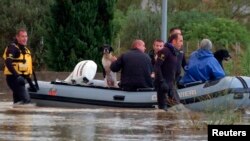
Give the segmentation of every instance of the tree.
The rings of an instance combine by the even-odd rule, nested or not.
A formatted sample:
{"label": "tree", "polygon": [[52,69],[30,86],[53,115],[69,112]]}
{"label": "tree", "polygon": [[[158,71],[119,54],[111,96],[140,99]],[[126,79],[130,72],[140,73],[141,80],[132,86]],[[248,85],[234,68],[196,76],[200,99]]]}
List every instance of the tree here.
{"label": "tree", "polygon": [[81,60],[93,60],[100,65],[101,55],[99,51],[99,47],[104,43],[111,44],[113,32],[112,30],[113,24],[112,26],[113,13],[116,0],[66,0],[62,1],[60,0],[56,0],[55,4],[52,8],[52,16],[49,20],[50,25],[49,26],[50,36],[46,39],[47,43],[47,55],[48,65],[52,70],[59,71],[71,71],[77,62]]}
{"label": "tree", "polygon": [[138,9],[139,8],[140,8],[142,0],[117,0],[116,8],[125,13],[128,11],[129,7],[133,6],[134,7]]}
{"label": "tree", "polygon": [[184,33],[189,30],[192,30],[190,29],[185,28],[186,25],[192,23],[197,23],[210,21],[215,19],[216,18],[218,17],[213,14],[208,12],[200,12],[196,10],[191,10],[193,11],[183,11],[175,12],[175,14],[170,14],[169,17],[169,22],[168,26],[169,28],[174,27],[178,27],[182,28],[182,29]]}

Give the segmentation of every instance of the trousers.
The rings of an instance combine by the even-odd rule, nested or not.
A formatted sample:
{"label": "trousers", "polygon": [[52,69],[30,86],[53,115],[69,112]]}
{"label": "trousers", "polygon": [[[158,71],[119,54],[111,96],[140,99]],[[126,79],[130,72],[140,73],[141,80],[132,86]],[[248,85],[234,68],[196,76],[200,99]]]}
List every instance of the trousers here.
{"label": "trousers", "polygon": [[25,85],[20,85],[17,80],[16,76],[12,75],[8,75],[6,76],[6,80],[8,87],[12,90],[13,96],[13,103],[21,102],[26,103],[30,103],[31,99],[30,101],[30,97],[25,87]]}

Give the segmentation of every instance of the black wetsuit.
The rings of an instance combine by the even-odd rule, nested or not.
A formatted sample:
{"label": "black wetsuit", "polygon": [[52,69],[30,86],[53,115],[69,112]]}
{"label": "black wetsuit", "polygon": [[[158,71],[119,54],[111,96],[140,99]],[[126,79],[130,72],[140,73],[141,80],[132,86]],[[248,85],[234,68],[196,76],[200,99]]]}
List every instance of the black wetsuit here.
{"label": "black wetsuit", "polygon": [[136,49],[131,49],[131,50],[126,53],[125,53],[119,57],[116,61],[112,63],[110,68],[111,68],[112,71],[117,72],[121,70],[121,74],[120,87],[125,90],[132,91],[136,90],[138,88],[152,88],[153,86],[153,82],[151,76],[153,69],[150,59],[150,57],[146,54]]}
{"label": "black wetsuit", "polygon": [[[176,86],[176,76],[179,74],[177,74],[180,68],[180,61],[178,57],[180,54],[180,52],[176,50],[173,46],[167,46],[158,52],[158,57],[154,67],[155,67],[156,78],[155,81],[155,86],[157,91],[158,107],[161,109],[166,109],[167,105],[172,105],[180,103],[180,99],[178,93],[177,95]],[[167,104],[167,100],[169,101]]]}

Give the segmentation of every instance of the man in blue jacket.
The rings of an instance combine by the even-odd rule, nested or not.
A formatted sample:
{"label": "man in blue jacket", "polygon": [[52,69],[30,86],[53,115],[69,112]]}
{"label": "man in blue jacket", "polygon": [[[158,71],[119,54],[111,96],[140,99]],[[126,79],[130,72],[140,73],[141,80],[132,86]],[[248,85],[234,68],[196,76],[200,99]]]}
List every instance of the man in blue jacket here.
{"label": "man in blue jacket", "polygon": [[183,84],[189,83],[191,82],[200,81],[204,82],[208,80],[216,80],[221,78],[225,76],[225,73],[221,66],[214,56],[211,50],[212,50],[212,44],[210,40],[208,39],[203,39],[200,44],[200,45],[199,49],[193,52],[190,57],[188,66],[184,75],[180,82]]}

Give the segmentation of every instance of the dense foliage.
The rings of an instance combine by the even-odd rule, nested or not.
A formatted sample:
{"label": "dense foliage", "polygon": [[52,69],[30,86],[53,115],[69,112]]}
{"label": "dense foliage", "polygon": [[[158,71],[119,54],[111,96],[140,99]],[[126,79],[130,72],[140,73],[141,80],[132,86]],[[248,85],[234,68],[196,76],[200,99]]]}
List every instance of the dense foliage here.
{"label": "dense foliage", "polygon": [[213,14],[209,13],[199,13],[196,11],[191,11],[189,12],[177,12],[175,15],[170,17],[170,22],[172,25],[170,26],[176,26],[181,27],[184,33],[185,39],[185,41],[193,42],[192,41],[196,42],[204,38],[209,38],[217,48],[228,48],[232,47],[237,43],[241,43],[242,48],[246,48],[248,44],[249,40],[249,33],[246,28],[246,27],[243,26],[238,22],[234,20],[223,18],[218,17]]}
{"label": "dense foliage", "polygon": [[[240,43],[243,48],[246,48],[249,41],[249,33],[246,28],[238,23],[237,21],[223,18],[216,17],[216,16],[210,13],[200,13],[196,11],[192,11],[188,12],[177,12],[174,14],[169,14],[168,19],[168,29],[172,27],[178,27],[182,28],[184,35],[185,42],[194,43],[189,45],[192,50],[196,49],[197,43],[204,38],[208,38],[212,41],[216,48],[232,48],[236,43]],[[119,38],[121,41],[121,47],[125,48],[124,50],[130,47],[132,40],[138,38],[143,39],[148,47],[151,48],[154,39],[160,38],[161,26],[161,17],[159,13],[146,10],[139,9],[135,10],[131,8],[133,10],[129,10],[120,31]]]}
{"label": "dense foliage", "polygon": [[[152,0],[148,1],[136,0],[61,0],[0,0],[0,55],[2,55],[4,48],[12,39],[18,27],[27,27],[29,34],[29,46],[33,54],[35,65],[33,66],[38,70],[71,71],[78,61],[90,59],[95,61],[100,68],[101,53],[99,51],[100,46],[105,43],[112,44],[115,49],[116,55],[119,55],[130,48],[132,41],[137,38],[143,39],[146,43],[147,48],[151,50],[153,39],[160,38],[161,32],[161,0]],[[188,47],[189,53],[196,49],[198,41],[204,38],[210,38],[215,45],[215,49],[220,48],[227,48],[238,58],[233,58],[233,61],[226,64],[226,68],[232,72],[238,72],[245,75],[250,74],[248,62],[249,58],[249,38],[250,3],[245,0],[211,0],[207,1],[195,0],[173,0],[168,2],[168,29],[177,26],[182,28],[184,35],[185,47]],[[236,51],[239,46],[240,51],[236,56]],[[4,63],[0,59],[0,69]],[[237,60],[242,59],[243,61],[237,62]]]}
{"label": "dense foliage", "polygon": [[50,34],[46,40],[48,43],[48,52],[47,57],[49,69],[50,68],[57,71],[71,71],[76,64],[81,60],[93,60],[98,63],[101,59],[101,54],[99,49],[102,44],[111,44],[112,34],[112,22],[115,0],[88,0],[76,1],[66,0],[62,1],[60,0],[56,0],[56,4],[52,8],[52,16],[50,20],[49,25]]}

